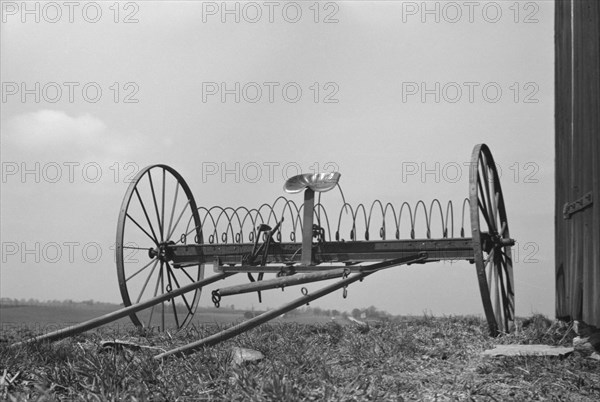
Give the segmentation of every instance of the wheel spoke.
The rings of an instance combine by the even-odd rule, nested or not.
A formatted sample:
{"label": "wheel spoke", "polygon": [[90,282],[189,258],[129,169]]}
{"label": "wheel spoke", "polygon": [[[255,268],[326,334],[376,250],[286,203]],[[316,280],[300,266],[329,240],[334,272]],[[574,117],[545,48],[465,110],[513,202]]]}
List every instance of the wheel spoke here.
{"label": "wheel spoke", "polygon": [[512,266],[512,260],[510,254],[505,251],[504,250],[503,248],[501,251],[501,252],[504,257],[505,257],[505,258],[508,265],[509,260]]}
{"label": "wheel spoke", "polygon": [[494,230],[490,220],[490,213],[488,208],[486,204],[487,204],[486,195],[482,187],[481,182],[482,181],[480,176],[478,176],[478,183],[479,196],[477,200],[478,205],[481,212],[488,226],[489,230]]}
{"label": "wheel spoke", "polygon": [[152,262],[158,261],[154,258],[144,266],[133,274],[126,278],[126,282],[128,281],[137,275],[145,269],[152,264]]}
{"label": "wheel spoke", "polygon": [[502,238],[504,237],[504,233],[507,227],[507,223],[506,222],[502,222],[502,224],[499,232],[499,236]]}
{"label": "wheel spoke", "polygon": [[[494,212],[491,205],[491,199],[489,178],[488,173],[487,162],[486,160],[481,170],[483,175],[483,180],[485,187],[485,197],[486,209],[489,215]],[[495,222],[491,219],[488,219],[488,225],[491,221],[492,225],[490,227],[491,232],[496,230]],[[489,217],[493,219],[493,216]],[[483,155],[482,158],[483,160]]]}
{"label": "wheel spoke", "polygon": [[141,206],[148,224],[149,225],[153,235],[154,240],[158,245],[157,237],[155,233],[154,229],[151,223],[147,212],[144,204],[141,199],[141,197],[137,188],[136,186],[135,190],[134,190]]}
{"label": "wheel spoke", "polygon": [[483,177],[479,177],[484,184],[485,190],[483,199],[486,206],[486,210],[488,214],[488,222],[494,226],[490,226],[490,231],[495,231],[495,225],[493,220],[494,216],[492,215],[493,211],[490,198],[491,198],[490,189],[490,182],[488,174],[487,160],[482,156],[482,160],[481,173]]}
{"label": "wheel spoke", "polygon": [[137,304],[139,303],[144,292],[155,270],[157,265],[158,265],[158,260],[156,260],[152,268],[150,273],[147,277],[140,292],[136,301],[136,305]]}
{"label": "wheel spoke", "polygon": [[496,252],[496,249],[492,249],[490,253],[489,259],[488,263],[492,263],[491,264],[489,272],[491,278],[488,279],[491,289],[490,296],[493,303],[493,309],[496,322],[500,330],[504,330],[503,310],[505,305],[501,303],[502,290],[500,273],[498,267],[498,257]]}
{"label": "wheel spoke", "polygon": [[[494,254],[494,250],[492,250],[490,254],[489,253],[488,258],[484,265],[484,271],[486,270],[492,260]],[[488,288],[491,288],[492,284],[492,269],[491,267],[488,271],[487,269],[488,274],[487,278]]]}
{"label": "wheel spoke", "polygon": [[497,266],[498,276],[500,289],[500,293],[502,305],[503,318],[503,326],[506,331],[508,328],[508,319],[510,315],[509,309],[509,305],[507,293],[505,286],[504,276],[504,272],[502,264],[502,257],[501,253],[498,253]]}
{"label": "wheel spoke", "polygon": [[189,278],[191,282],[195,282],[198,280],[193,279],[185,269],[186,268],[182,267],[179,269]]}
{"label": "wheel spoke", "polygon": [[487,160],[484,154],[481,154],[479,159],[480,165],[479,167],[481,168],[480,170],[483,176],[484,182],[486,186],[486,194],[489,194],[489,179],[487,169],[488,165]]}
{"label": "wheel spoke", "polygon": [[[168,263],[166,263],[168,272],[169,272],[173,279],[178,289],[179,288],[181,287],[172,269]],[[192,309],[189,304],[184,294],[181,295],[181,296],[188,310],[189,314],[193,314]]]}
{"label": "wheel spoke", "polygon": [[[170,299],[176,324],[177,328],[180,326],[176,309],[175,300],[176,299],[172,298]],[[167,279],[168,281],[168,286],[169,292],[173,289],[173,285],[171,281],[171,274],[169,270],[168,263],[164,263],[166,264]]]}
{"label": "wheel spoke", "polygon": [[162,173],[162,192],[161,213],[161,217],[160,221],[162,222],[161,229],[161,238],[163,238],[164,234],[164,225],[165,221],[164,220],[165,200],[166,180],[166,169],[163,168]]}
{"label": "wheel spoke", "polygon": [[490,222],[488,217],[487,212],[484,205],[482,205],[480,200],[478,200],[478,204],[484,218],[484,219],[488,225],[488,229],[489,228],[491,227]]}
{"label": "wheel spoke", "polygon": [[126,217],[130,219],[137,227],[151,239],[156,246],[158,246],[158,242],[157,242],[156,238],[152,237],[135,219],[128,214],[126,214]]}
{"label": "wheel spoke", "polygon": [[174,199],[172,208],[170,216],[169,225],[167,232],[166,241],[170,240],[170,236],[173,219],[173,218],[175,214],[175,209],[177,201],[179,187],[179,183],[177,183],[175,191]]}
{"label": "wheel spoke", "polygon": [[478,199],[478,204],[486,215],[489,215],[486,204],[486,196],[481,183],[482,181],[480,176],[478,175],[477,183],[479,196]]}
{"label": "wheel spoke", "polygon": [[148,177],[150,185],[152,196],[155,211],[157,220],[158,221],[160,237],[160,241],[162,242],[164,241],[163,236],[163,227],[162,229],[163,224],[159,215],[158,207],[154,189],[153,181],[151,175],[151,171],[148,171]]}
{"label": "wheel spoke", "polygon": [[[506,283],[507,295],[510,296],[511,302],[511,306],[512,304],[512,296],[514,296],[513,285],[513,281],[511,277],[510,271],[508,267],[508,262],[503,258],[501,261],[502,268],[504,272],[506,279]],[[502,256],[504,257],[507,255],[504,253],[502,253]]]}
{"label": "wheel spoke", "polygon": [[[507,293],[510,297],[509,299],[511,303],[511,307],[514,308],[513,303],[514,294],[512,273],[509,264],[510,258],[505,252],[502,252],[501,264],[505,274],[506,280]],[[510,266],[512,266],[512,263],[510,263]]]}
{"label": "wheel spoke", "polygon": [[181,211],[177,220],[176,220],[175,224],[172,229],[169,233],[167,237],[167,242],[171,237],[172,235],[179,223],[185,211],[189,205],[190,204],[190,200],[188,198],[188,200]]}
{"label": "wheel spoke", "polygon": [[493,283],[494,293],[494,310],[497,324],[501,325],[502,322],[501,315],[500,297],[498,283],[498,272],[496,264],[492,264],[493,275],[493,279],[494,285]]}
{"label": "wheel spoke", "polygon": [[137,250],[148,251],[148,248],[139,247],[127,246],[122,246],[123,249],[130,249]]}
{"label": "wheel spoke", "polygon": [[[493,203],[492,202],[493,214],[494,219],[493,217],[495,227],[498,228],[500,227],[499,223],[500,218],[498,214],[498,201],[499,193],[494,192]],[[493,183],[494,190],[495,192],[495,186]]]}
{"label": "wheel spoke", "polygon": [[[158,293],[159,284],[161,283],[162,279],[162,265],[160,271],[159,269],[159,274],[157,277],[157,279],[154,292],[153,297],[156,297]],[[151,312],[148,320],[148,324],[147,327],[151,327],[151,323],[156,305],[152,305]]]}

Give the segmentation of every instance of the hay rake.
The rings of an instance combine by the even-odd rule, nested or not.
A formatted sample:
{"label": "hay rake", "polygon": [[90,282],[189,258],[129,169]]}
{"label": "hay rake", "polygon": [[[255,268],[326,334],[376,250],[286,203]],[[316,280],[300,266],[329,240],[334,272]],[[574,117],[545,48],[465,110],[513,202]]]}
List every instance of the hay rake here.
{"label": "hay rake", "polygon": [[[209,337],[161,354],[157,358],[184,353],[223,341],[341,288],[345,298],[347,286],[380,270],[407,264],[417,264],[445,260],[465,260],[475,264],[485,315],[491,336],[510,331],[514,323],[514,291],[511,247],[514,243],[510,236],[499,176],[489,148],[483,143],[473,149],[469,179],[469,197],[462,202],[460,231],[455,235],[453,203],[449,202],[445,207],[436,198],[428,206],[420,200],[413,209],[406,201],[397,209],[376,199],[367,209],[364,204],[354,207],[344,201],[337,216],[330,217],[320,201],[322,194],[339,186],[340,173],[301,174],[287,180],[283,188],[288,194],[303,193],[303,202],[300,206],[292,199],[279,197],[271,204],[264,204],[257,208],[198,207],[186,182],[173,168],[165,165],[151,165],[140,171],[129,186],[121,207],[118,222],[116,256],[119,287],[125,307],[107,315],[28,340],[33,341],[58,339],[91,329],[126,316],[137,326],[181,329],[192,321],[203,287],[242,272],[248,276],[249,283],[215,289],[210,297],[217,308],[224,297],[256,291],[261,302],[263,291],[334,279],[338,281],[311,293],[303,286],[301,297],[277,309],[271,310]],[[419,216],[425,223],[425,236],[419,239],[415,233]],[[471,237],[465,237],[465,214],[470,216]],[[432,229],[434,217],[439,217],[441,232],[436,235]],[[214,267],[215,274],[205,278],[207,263]],[[265,279],[264,274],[276,274],[273,279]],[[371,231],[377,232],[374,240]]]}

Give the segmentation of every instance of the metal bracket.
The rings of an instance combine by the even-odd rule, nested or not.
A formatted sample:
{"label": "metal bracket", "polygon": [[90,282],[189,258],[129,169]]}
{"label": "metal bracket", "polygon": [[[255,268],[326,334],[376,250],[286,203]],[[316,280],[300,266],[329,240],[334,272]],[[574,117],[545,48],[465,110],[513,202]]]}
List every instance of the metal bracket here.
{"label": "metal bracket", "polygon": [[570,219],[572,215],[592,205],[593,203],[593,197],[592,192],[588,192],[580,198],[574,201],[569,203],[565,203],[563,210],[563,219]]}
{"label": "metal bracket", "polygon": [[220,260],[221,259],[217,256],[214,257],[213,268],[215,273],[223,273],[222,268]]}

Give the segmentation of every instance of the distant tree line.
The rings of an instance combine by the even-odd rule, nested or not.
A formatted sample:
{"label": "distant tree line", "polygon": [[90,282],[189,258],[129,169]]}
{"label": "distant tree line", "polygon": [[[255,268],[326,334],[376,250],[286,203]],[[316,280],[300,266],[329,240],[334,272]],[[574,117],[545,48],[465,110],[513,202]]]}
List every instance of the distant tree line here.
{"label": "distant tree line", "polygon": [[319,307],[314,307],[306,306],[300,311],[303,313],[310,314],[318,316],[341,317],[346,317],[351,316],[357,319],[381,319],[392,318],[393,316],[386,311],[378,310],[375,306],[371,306],[367,308],[354,308],[350,313],[345,311],[340,311],[336,309],[323,309]]}
{"label": "distant tree line", "polygon": [[4,298],[0,298],[0,306],[10,306],[14,307],[23,306],[62,306],[85,305],[91,306],[94,305],[112,305],[112,303],[98,302],[91,299],[82,301],[74,301],[70,299],[64,300],[51,300],[41,301],[37,299],[33,298],[25,299],[26,298],[19,299],[2,297]]}

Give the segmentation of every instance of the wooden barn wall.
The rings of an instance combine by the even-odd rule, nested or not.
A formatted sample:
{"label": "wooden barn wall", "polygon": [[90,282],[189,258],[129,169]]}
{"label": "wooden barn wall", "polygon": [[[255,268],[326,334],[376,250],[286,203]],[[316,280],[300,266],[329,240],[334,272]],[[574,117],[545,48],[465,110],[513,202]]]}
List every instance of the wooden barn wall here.
{"label": "wooden barn wall", "polygon": [[[557,0],[555,4],[555,92],[556,202],[555,206],[556,308],[556,317],[581,320],[600,327],[600,167],[599,162],[600,154],[600,4],[595,0]],[[591,206],[573,214],[569,219],[563,219],[563,206],[578,199],[592,191],[593,202]]]}

